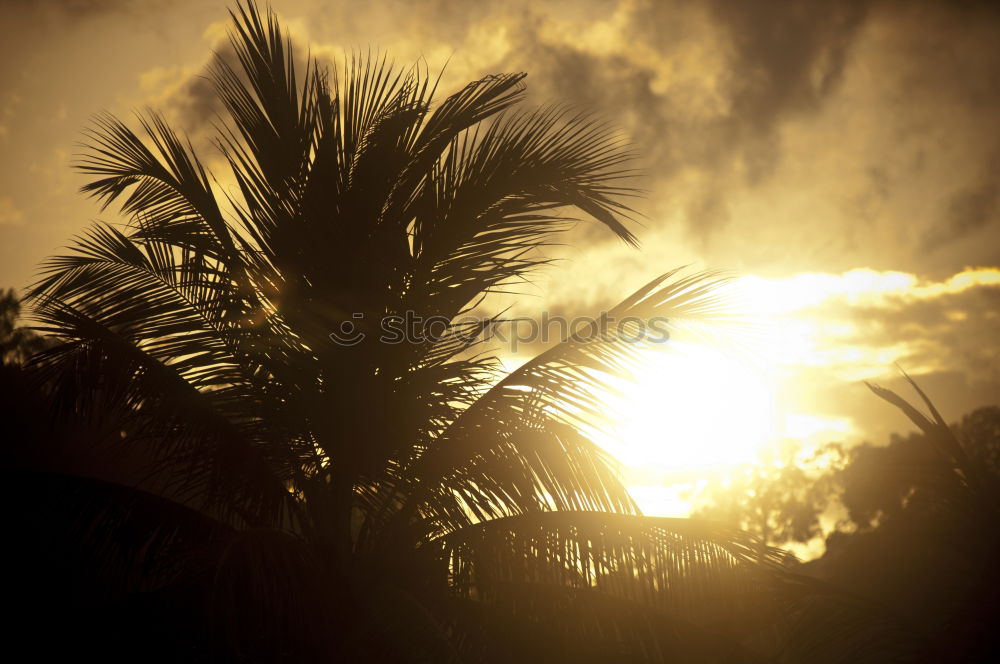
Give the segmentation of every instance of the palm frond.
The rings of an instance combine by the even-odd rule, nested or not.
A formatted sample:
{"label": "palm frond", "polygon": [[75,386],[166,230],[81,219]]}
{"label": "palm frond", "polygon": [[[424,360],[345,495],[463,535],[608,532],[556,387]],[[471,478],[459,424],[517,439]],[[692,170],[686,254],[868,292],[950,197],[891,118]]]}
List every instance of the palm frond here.
{"label": "palm frond", "polygon": [[[599,424],[606,415],[607,376],[627,375],[651,349],[666,347],[659,338],[635,336],[635,329],[611,327],[602,330],[596,321],[592,331],[563,341],[504,377],[461,414],[415,463],[412,472],[426,492],[447,476],[453,481],[488,457],[500,468],[525,469],[515,483],[518,488],[539,485],[529,460],[537,454],[529,442],[546,441],[552,433],[571,431],[579,446],[586,437],[580,432]],[[709,319],[720,312],[719,282],[713,274],[694,275],[669,282],[675,271],[659,277],[610,311],[616,321],[631,317],[640,322],[657,315],[669,318]],[[556,478],[558,483],[582,495],[589,495],[593,505],[625,507],[632,512],[631,501],[621,502],[617,483],[610,480],[614,473],[593,442],[577,448],[608,471],[599,473],[606,480],[593,484],[573,472],[572,466],[550,467],[541,476]],[[548,432],[538,437],[520,440],[512,434],[527,430]],[[513,486],[507,488],[511,495],[515,495]]]}
{"label": "palm frond", "polygon": [[620,199],[635,192],[624,183],[634,173],[625,167],[632,157],[604,124],[584,114],[572,114],[558,107],[537,112],[501,116],[484,130],[466,131],[453,139],[416,200],[413,229],[414,293],[409,298],[438,313],[454,316],[479,295],[518,280],[549,261],[537,253],[559,233],[569,228],[574,220],[563,210],[575,208],[599,221],[628,243],[634,243],[634,237],[619,219],[631,211]]}
{"label": "palm frond", "polygon": [[918,394],[931,413],[927,416],[894,391],[871,383],[865,382],[872,392],[897,408],[924,432],[927,443],[934,449],[940,462],[940,468],[930,469],[921,479],[920,486],[931,491],[940,505],[956,510],[953,514],[974,523],[985,513],[996,513],[997,500],[1000,496],[1000,483],[980,459],[970,456],[928,397],[912,377],[903,372],[905,378]]}
{"label": "palm frond", "polygon": [[453,592],[487,601],[505,583],[542,583],[604,593],[654,608],[696,624],[706,625],[738,618],[753,621],[766,612],[772,586],[767,569],[760,566],[762,553],[768,565],[778,566],[786,555],[780,550],[764,547],[746,534],[709,522],[580,511],[563,513],[540,512],[486,521],[437,538],[431,544],[441,547],[441,556],[449,562]]}
{"label": "palm frond", "polygon": [[77,164],[81,172],[99,177],[83,187],[82,191],[96,197],[105,208],[131,188],[133,192],[121,203],[121,211],[135,219],[154,221],[157,232],[167,235],[175,244],[217,258],[232,258],[233,243],[203,167],[193,154],[157,114],[150,112],[146,117],[139,116],[139,121],[152,145],[152,149],[136,134],[119,120],[107,114],[97,116],[94,128],[85,132],[90,142]]}

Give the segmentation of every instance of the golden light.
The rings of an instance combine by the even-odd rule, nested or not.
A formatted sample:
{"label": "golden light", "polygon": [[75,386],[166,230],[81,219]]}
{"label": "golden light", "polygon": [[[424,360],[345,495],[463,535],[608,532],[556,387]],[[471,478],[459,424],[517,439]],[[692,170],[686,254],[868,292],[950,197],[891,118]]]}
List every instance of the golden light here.
{"label": "golden light", "polygon": [[608,449],[625,465],[670,473],[688,473],[747,463],[754,459],[763,444],[775,435],[774,383],[767,371],[733,352],[691,342],[671,342],[671,348],[650,357],[649,362],[635,379],[616,411],[618,422],[614,428],[615,440],[608,442]]}
{"label": "golden light", "polygon": [[[858,443],[864,434],[851,416],[831,410],[830,403],[815,401],[824,389],[894,375],[894,363],[901,360],[914,376],[928,369],[915,361],[912,343],[870,342],[851,313],[859,308],[894,308],[975,288],[1000,284],[1000,270],[993,268],[968,269],[940,282],[923,281],[914,274],[858,269],[842,273],[801,273],[777,280],[745,275],[730,283],[733,313],[743,316],[741,326],[722,326],[701,337],[675,335],[663,349],[645,355],[642,368],[629,378],[607,377],[619,396],[607,398],[607,422],[587,432],[620,462],[626,484],[645,514],[665,516],[687,516],[700,489],[738,467],[761,462],[768,452],[790,444],[800,451],[796,463],[804,462],[821,446],[830,442]],[[504,366],[512,370],[528,357],[504,356]],[[964,311],[947,311],[951,319],[960,318]]]}
{"label": "golden light", "polygon": [[795,392],[802,368],[836,368],[841,377],[851,368],[853,377],[868,377],[871,370],[883,370],[906,349],[858,347],[842,343],[856,331],[850,322],[824,315],[823,307],[834,302],[873,304],[890,297],[919,297],[925,289],[912,274],[855,270],[841,274],[799,274],[785,279],[739,278],[730,287],[737,314],[746,314],[751,325],[736,330],[720,330],[718,337],[734,343],[720,345],[709,339],[671,340],[665,352],[652,354],[633,382],[620,386],[624,396],[615,407],[617,422],[605,446],[623,464],[632,495],[647,514],[684,517],[690,510],[690,498],[708,479],[717,479],[731,469],[760,461],[766,450],[783,441],[795,441],[806,454],[825,442],[844,439],[854,433],[851,420],[795,411],[795,405],[778,401],[781,393]]}

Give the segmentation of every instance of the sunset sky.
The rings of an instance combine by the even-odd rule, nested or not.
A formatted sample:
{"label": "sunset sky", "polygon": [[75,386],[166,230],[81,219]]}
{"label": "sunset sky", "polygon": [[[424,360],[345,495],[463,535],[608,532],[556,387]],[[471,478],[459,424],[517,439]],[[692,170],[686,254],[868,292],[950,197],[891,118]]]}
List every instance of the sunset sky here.
{"label": "sunset sky", "polygon": [[[490,73],[526,70],[530,104],[562,101],[594,111],[622,128],[639,153],[647,196],[638,202],[641,249],[629,248],[595,225],[582,225],[553,256],[566,259],[538,279],[536,296],[517,299],[517,313],[592,314],[618,301],[659,273],[680,265],[732,271],[742,308],[766,322],[752,358],[692,347],[653,362],[620,422],[626,439],[616,451],[644,503],[655,511],[656,489],[705,468],[751,460],[761,445],[780,438],[884,442],[890,432],[910,430],[906,420],[864,388],[864,379],[900,387],[896,363],[915,376],[949,420],[1000,399],[1000,6],[987,2],[655,2],[651,1],[355,2],[280,0],[273,4],[300,47],[327,62],[355,49],[379,48],[404,65],[423,57],[432,73],[444,67],[443,91]],[[203,0],[4,1],[0,33],[0,285],[24,290],[37,264],[102,213],[76,190],[84,181],[69,166],[87,119],[103,109],[125,116],[133,109],[153,105],[189,136],[211,166],[219,166],[207,142],[218,107],[203,73],[213,50],[226,52],[227,2]]]}

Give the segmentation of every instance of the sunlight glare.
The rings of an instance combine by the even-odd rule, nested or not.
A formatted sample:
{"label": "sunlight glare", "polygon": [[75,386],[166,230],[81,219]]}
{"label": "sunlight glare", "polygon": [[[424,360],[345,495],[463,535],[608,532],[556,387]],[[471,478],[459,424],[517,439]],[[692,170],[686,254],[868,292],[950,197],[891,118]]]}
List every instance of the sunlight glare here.
{"label": "sunlight glare", "polygon": [[650,468],[672,473],[709,470],[751,462],[756,458],[759,450],[775,433],[774,385],[762,369],[731,353],[697,344],[671,341],[672,348],[664,353],[651,356],[646,366],[623,397],[611,452],[626,466]]}

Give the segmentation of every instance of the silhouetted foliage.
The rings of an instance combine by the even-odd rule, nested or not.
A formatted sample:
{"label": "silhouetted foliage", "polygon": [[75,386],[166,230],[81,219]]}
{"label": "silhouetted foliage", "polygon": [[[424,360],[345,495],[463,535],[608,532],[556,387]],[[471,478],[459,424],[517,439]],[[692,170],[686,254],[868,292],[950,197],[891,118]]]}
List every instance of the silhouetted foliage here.
{"label": "silhouetted foliage", "polygon": [[0,290],[0,364],[4,365],[13,364],[22,364],[33,354],[43,349],[46,345],[45,339],[28,328],[18,325],[18,319],[21,313],[21,305],[13,289]]}
{"label": "silhouetted foliage", "polygon": [[[994,635],[1000,619],[1000,605],[994,591],[1000,581],[995,563],[1000,552],[998,476],[993,462],[999,440],[1000,408],[990,407],[974,411],[948,428],[927,401],[933,413],[925,417],[911,407],[904,408],[921,430],[906,436],[894,436],[887,447],[863,445],[851,450],[849,464],[840,472],[843,489],[842,500],[858,530],[852,533],[835,531],[827,540],[826,554],[808,566],[818,577],[882,604],[929,637],[924,661],[947,662],[995,661],[1000,654]],[[883,390],[897,406],[906,402]]]}
{"label": "silhouetted foliage", "polygon": [[[992,636],[1000,619],[1000,605],[993,595],[998,579],[994,564],[1000,552],[997,453],[1000,448],[1000,407],[980,407],[949,427],[933,417],[924,416],[893,394],[891,400],[913,417],[920,430],[906,435],[893,435],[887,445],[862,444],[846,449],[839,443],[820,447],[812,461],[825,458],[825,464],[795,462],[792,453],[733,474],[727,487],[709,487],[699,514],[741,527],[773,545],[807,541],[822,534],[818,519],[828,508],[839,503],[847,514],[827,538],[825,555],[802,566],[803,571],[883,607],[886,614],[910,626],[908,631],[927,635],[924,652],[910,661],[951,662],[995,661],[1000,654]],[[829,628],[836,621],[824,612],[822,619]]]}
{"label": "silhouetted foliage", "polygon": [[843,454],[839,445],[831,444],[816,451],[811,461],[826,460],[825,466],[816,471],[809,462],[805,464],[795,458],[795,449],[788,446],[754,464],[729,473],[725,485],[718,482],[710,485],[697,496],[700,506],[697,512],[699,516],[731,524],[760,538],[762,542],[770,545],[783,546],[791,542],[806,542],[822,534],[820,517],[837,495],[839,487],[839,476],[833,472]]}
{"label": "silhouetted foliage", "polygon": [[[940,492],[955,483],[954,469],[950,463],[943,463],[941,453],[925,432],[919,431],[902,436],[894,434],[887,445],[877,446],[867,443],[851,448],[844,468],[837,473],[837,481],[841,488],[840,498],[847,510],[851,522],[860,530],[867,530],[890,519],[900,517],[904,512],[923,515],[934,508]],[[1000,408],[993,406],[975,410],[950,426],[960,447],[984,474],[997,476],[997,451],[1000,444]]]}
{"label": "silhouetted foliage", "polygon": [[[864,657],[883,662],[909,647],[853,601],[781,567],[783,554],[730,527],[701,521],[642,518],[606,454],[583,433],[603,413],[604,374],[627,374],[649,345],[612,335],[571,337],[506,375],[480,345],[490,321],[458,323],[490,293],[516,286],[550,261],[540,251],[583,214],[633,244],[626,222],[630,155],[612,130],[586,115],[558,108],[520,112],[524,74],[489,75],[432,106],[436,83],[421,68],[397,69],[380,56],[356,57],[333,75],[311,62],[301,79],[275,18],[250,4],[235,11],[232,39],[239,65],[217,59],[210,75],[228,115],[219,125],[218,145],[230,168],[218,185],[187,144],[154,112],[139,116],[142,136],[108,114],[96,119],[79,169],[94,178],[84,189],[105,205],[120,204],[126,224],[96,223],[64,254],[47,260],[30,296],[39,328],[55,340],[31,362],[45,388],[41,401],[61,427],[6,485],[10,497],[39,496],[16,513],[12,527],[26,534],[18,563],[35,626],[75,621],[68,641],[40,641],[38,657],[99,652],[102,659],[181,661],[698,661]],[[612,309],[612,317],[713,320],[718,311],[715,280],[669,272]],[[417,343],[383,343],[377,322],[409,313],[450,322],[446,334]],[[366,335],[353,343],[333,343],[350,324]]]}

